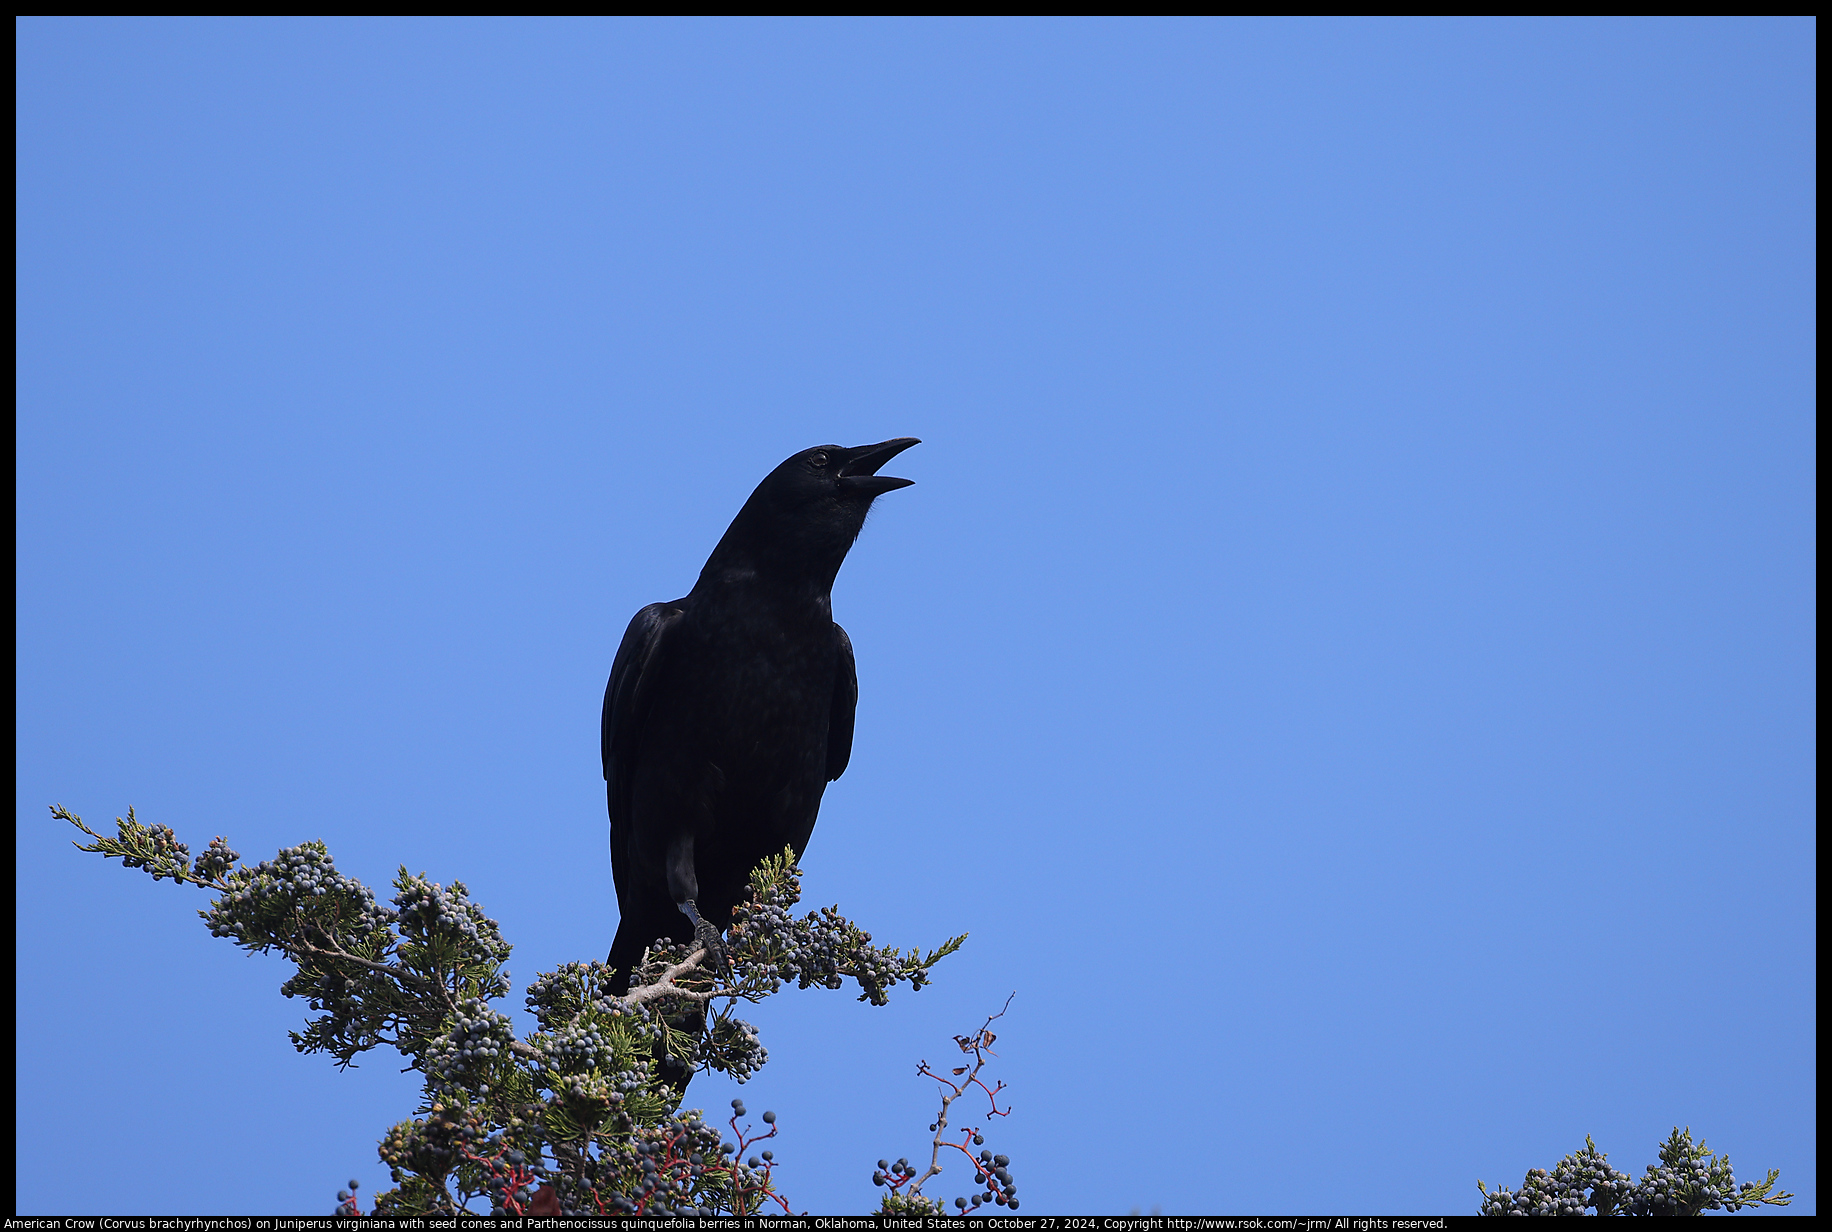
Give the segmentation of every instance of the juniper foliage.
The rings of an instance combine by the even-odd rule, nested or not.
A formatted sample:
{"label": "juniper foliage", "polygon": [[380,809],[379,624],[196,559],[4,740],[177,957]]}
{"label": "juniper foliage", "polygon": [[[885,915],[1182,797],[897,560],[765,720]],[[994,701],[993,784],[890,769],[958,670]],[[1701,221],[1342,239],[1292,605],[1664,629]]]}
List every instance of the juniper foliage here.
{"label": "juniper foliage", "polygon": [[1779,1170],[1770,1170],[1764,1182],[1737,1184],[1728,1156],[1714,1156],[1702,1139],[1694,1143],[1689,1129],[1676,1128],[1659,1149],[1660,1164],[1649,1164],[1638,1182],[1611,1167],[1588,1135],[1584,1150],[1568,1155],[1552,1170],[1530,1169],[1518,1192],[1499,1185],[1492,1194],[1480,1179],[1476,1183],[1484,1198],[1478,1213],[1487,1216],[1581,1216],[1593,1209],[1597,1215],[1688,1216],[1711,1210],[1737,1211],[1760,1205],[1787,1206],[1795,1195],[1775,1191]]}
{"label": "juniper foliage", "polygon": [[[280,991],[306,1000],[315,1017],[290,1037],[301,1053],[328,1053],[341,1068],[384,1043],[400,1052],[425,1080],[418,1115],[387,1130],[377,1149],[395,1184],[373,1200],[378,1216],[453,1215],[485,1201],[494,1214],[756,1214],[768,1206],[789,1211],[773,1180],[773,1152],[746,1153],[776,1133],[774,1112],[763,1113],[764,1130],[740,1122],[747,1112],[737,1100],[724,1132],[697,1110],[685,1110],[656,1071],[657,1046],[690,1067],[727,1073],[742,1084],[768,1061],[757,1030],[734,1012],[793,985],[837,989],[853,979],[863,1001],[883,1006],[896,985],[922,988],[936,963],[962,946],[964,933],[927,952],[883,947],[832,906],[797,918],[801,874],[788,850],[754,870],[749,901],[736,911],[721,970],[706,970],[706,952],[694,943],[653,945],[623,996],[610,993],[612,970],[600,962],[571,963],[535,978],[525,997],[539,1029],[518,1039],[509,1016],[492,1004],[509,994],[509,944],[460,881],[444,886],[401,867],[386,905],[362,882],[338,871],[323,842],[305,842],[251,866],[218,837],[195,859],[170,828],[140,823],[131,808],[110,837],[98,834],[60,805],[51,812],[92,839],[74,845],[179,885],[194,885],[215,893],[201,916],[212,932],[253,953],[277,952],[297,967]],[[708,1031],[695,1037],[670,1027],[686,1001],[710,1007]],[[353,1183],[338,1195],[337,1214],[358,1214]]]}

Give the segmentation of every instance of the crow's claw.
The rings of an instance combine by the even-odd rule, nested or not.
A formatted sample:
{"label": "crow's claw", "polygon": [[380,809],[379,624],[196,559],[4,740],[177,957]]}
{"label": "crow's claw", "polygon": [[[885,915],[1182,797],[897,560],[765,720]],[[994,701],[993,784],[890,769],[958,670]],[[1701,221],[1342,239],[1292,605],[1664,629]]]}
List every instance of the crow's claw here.
{"label": "crow's claw", "polygon": [[729,960],[718,929],[702,917],[694,920],[695,940],[707,952],[710,969],[722,974],[729,972]]}

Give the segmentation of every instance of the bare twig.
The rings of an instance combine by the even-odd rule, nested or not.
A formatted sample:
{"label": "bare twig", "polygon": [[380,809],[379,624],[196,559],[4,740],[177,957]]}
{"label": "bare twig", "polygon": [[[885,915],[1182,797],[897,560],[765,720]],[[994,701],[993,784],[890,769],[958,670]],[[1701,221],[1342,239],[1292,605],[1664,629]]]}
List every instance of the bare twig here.
{"label": "bare twig", "polygon": [[962,1072],[957,1070],[951,1078],[931,1071],[926,1061],[920,1062],[918,1073],[936,1080],[942,1086],[940,1110],[934,1129],[930,1166],[908,1191],[913,1195],[920,1193],[923,1184],[943,1171],[939,1158],[944,1147],[951,1147],[973,1158],[964,1146],[944,1140],[943,1136],[948,1127],[948,1110],[953,1101],[961,1096],[970,1086],[977,1085],[992,1098],[992,1108],[987,1117],[1009,1115],[1009,1109],[1001,1111],[997,1108],[996,1095],[1005,1085],[1001,1080],[995,1088],[988,1089],[977,1077],[989,1058],[998,1054],[991,1052],[990,1045],[996,1037],[989,1032],[990,1023],[1003,1016],[1016,992],[1010,994],[999,1012],[989,1017],[973,1037],[955,1037],[963,1052],[973,1052],[976,1061],[963,1081],[953,1081]]}
{"label": "bare twig", "polygon": [[632,1007],[667,996],[672,996],[704,1003],[723,997],[749,999],[742,990],[730,987],[715,987],[709,990],[696,990],[682,987],[674,983],[676,977],[698,969],[709,952],[701,945],[680,963],[667,968],[651,983],[636,986],[617,999]]}

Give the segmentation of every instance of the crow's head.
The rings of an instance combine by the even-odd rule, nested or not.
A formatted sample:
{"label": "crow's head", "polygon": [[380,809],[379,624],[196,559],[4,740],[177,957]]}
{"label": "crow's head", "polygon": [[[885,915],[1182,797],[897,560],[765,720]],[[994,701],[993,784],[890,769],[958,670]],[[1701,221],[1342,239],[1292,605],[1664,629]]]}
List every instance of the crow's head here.
{"label": "crow's head", "polygon": [[915,438],[898,438],[876,444],[854,447],[826,445],[801,451],[783,462],[757,488],[755,495],[765,497],[772,505],[785,509],[811,505],[825,505],[835,508],[866,510],[877,495],[913,484],[912,480],[879,475],[878,470],[898,453],[920,442]]}
{"label": "crow's head", "polygon": [[830,582],[864,523],[875,497],[910,484],[914,481],[877,474],[879,469],[898,453],[920,442],[915,438],[898,438],[875,444],[853,447],[825,445],[803,450],[784,461],[759,484],[732,523],[707,565],[707,571],[737,569]]}

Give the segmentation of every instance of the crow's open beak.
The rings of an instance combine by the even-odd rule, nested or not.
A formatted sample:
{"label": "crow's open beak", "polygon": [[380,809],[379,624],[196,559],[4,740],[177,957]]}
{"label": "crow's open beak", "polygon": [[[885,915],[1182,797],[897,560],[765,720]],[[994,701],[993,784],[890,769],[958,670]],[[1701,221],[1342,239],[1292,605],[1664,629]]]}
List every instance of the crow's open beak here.
{"label": "crow's open beak", "polygon": [[845,491],[873,496],[913,484],[913,480],[877,475],[878,469],[903,450],[920,443],[917,438],[896,438],[881,443],[853,448],[839,469],[840,485]]}

